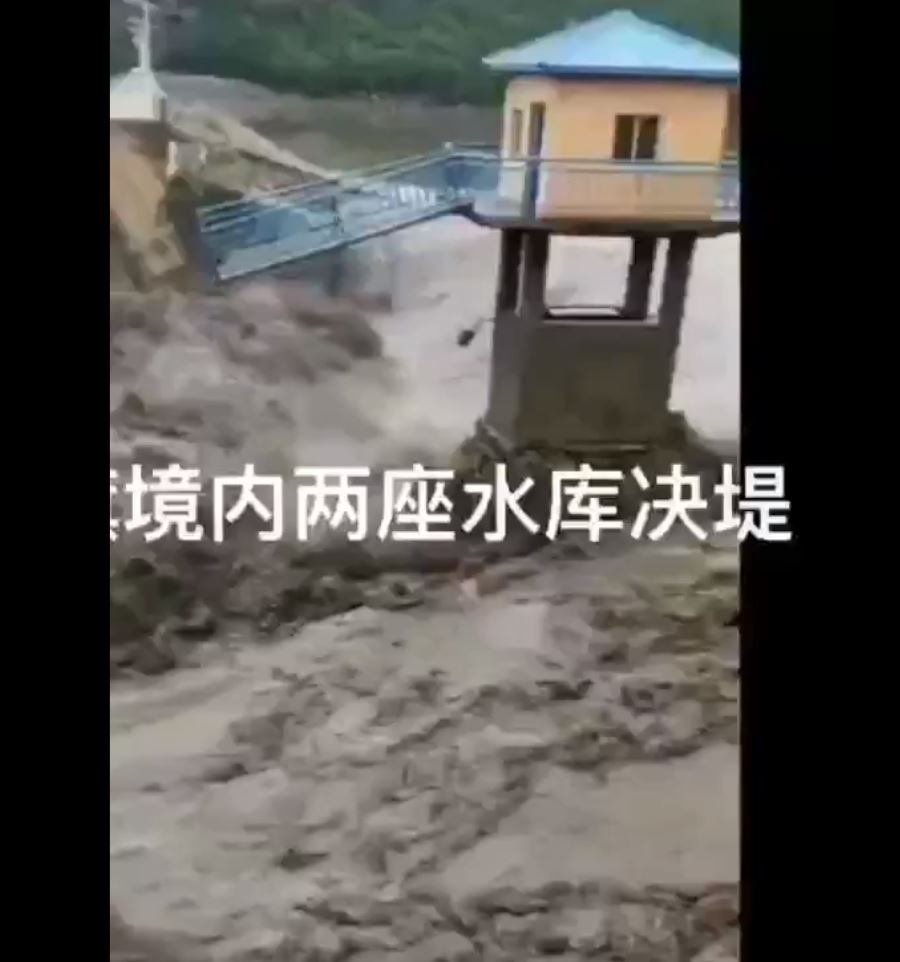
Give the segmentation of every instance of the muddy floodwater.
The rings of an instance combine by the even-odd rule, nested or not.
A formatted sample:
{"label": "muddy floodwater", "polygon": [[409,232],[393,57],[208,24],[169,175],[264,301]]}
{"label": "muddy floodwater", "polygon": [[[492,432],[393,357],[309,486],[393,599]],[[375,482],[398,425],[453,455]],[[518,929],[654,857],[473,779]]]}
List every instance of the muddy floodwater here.
{"label": "muddy floodwater", "polygon": [[[378,322],[391,356],[397,357],[408,380],[407,410],[397,413],[404,430],[419,425],[419,437],[433,437],[437,430],[444,444],[452,446],[483,412],[486,404],[491,327],[485,323],[470,347],[460,348],[454,343],[457,331],[489,313],[493,304],[498,246],[496,235],[457,219],[406,231],[394,241],[397,251],[396,313]],[[698,242],[677,363],[671,407],[683,411],[694,428],[713,442],[736,443],[739,431],[740,366],[739,281],[740,240],[736,235]],[[549,304],[621,304],[629,255],[629,243],[610,239],[555,238],[552,244],[547,296]],[[661,254],[655,275],[654,298],[658,298],[662,272]]]}
{"label": "muddy floodwater", "polygon": [[[214,640],[195,663],[153,678],[116,679],[110,695],[110,896],[118,916],[111,959],[286,962],[530,962],[547,957],[614,962],[727,962],[738,958],[738,721],[737,550],[727,539],[703,545],[675,536],[658,544],[628,541],[577,553],[552,544],[534,555],[416,586],[408,605],[365,603],[259,645],[232,633]],[[385,454],[448,458],[485,408],[491,328],[486,324],[468,348],[457,347],[456,334],[491,309],[497,237],[456,219],[407,231],[393,240],[394,310],[371,316],[395,378],[391,392],[380,392],[361,364],[355,401],[353,369],[336,376],[348,401],[365,407],[379,431],[342,437],[335,428],[296,448],[319,463],[366,464]],[[727,446],[738,441],[739,239],[727,238],[699,243],[671,404],[704,436]],[[557,242],[551,252],[550,303],[613,303],[621,298],[629,249],[624,243],[572,239]],[[312,409],[294,432],[315,431]]]}

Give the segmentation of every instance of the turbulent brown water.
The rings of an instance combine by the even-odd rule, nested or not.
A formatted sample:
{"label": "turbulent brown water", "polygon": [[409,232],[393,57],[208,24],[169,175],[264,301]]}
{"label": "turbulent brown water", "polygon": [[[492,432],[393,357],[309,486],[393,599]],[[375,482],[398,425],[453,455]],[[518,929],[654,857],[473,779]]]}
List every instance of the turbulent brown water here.
{"label": "turbulent brown water", "polygon": [[[264,556],[239,540],[225,563],[161,550],[148,559],[187,585],[183,608],[164,615],[189,622],[227,596],[234,618],[217,609],[204,622],[207,647],[172,650],[152,670],[190,664],[153,679],[119,677],[111,687],[111,943],[117,960],[356,962],[529,962],[546,957],[654,962],[726,962],[737,958],[738,728],[737,564],[734,546],[623,545],[583,556],[553,545],[536,555],[452,578],[407,574],[402,601],[363,580],[351,606],[318,601],[281,640],[253,644],[267,591],[296,592],[296,547]],[[395,296],[391,313],[329,303],[302,286],[256,281],[223,300],[111,298],[111,463],[156,465],[175,459],[214,475],[253,462],[260,470],[288,472],[293,465],[409,465],[413,459],[445,463],[485,408],[490,327],[462,350],[455,335],[490,309],[497,238],[464,222],[446,221],[406,232],[390,241],[376,281]],[[699,245],[672,400],[702,434],[733,445],[738,425],[738,240],[723,239]],[[622,243],[571,241],[556,244],[551,261],[551,302],[614,302],[621,296],[628,250]],[[114,566],[147,551],[138,538],[112,548]],[[258,564],[256,581],[233,579]]]}
{"label": "turbulent brown water", "polygon": [[295,638],[265,649],[241,647],[202,670],[171,675],[151,687],[116,687],[111,704],[111,864],[113,897],[124,918],[141,930],[163,934],[208,959],[520,960],[556,953],[572,959],[712,960],[734,957],[737,920],[737,642],[735,629],[725,627],[736,605],[736,561],[733,552],[651,548],[610,559],[534,558],[495,569],[471,586],[448,584],[408,611],[359,610],[306,628]]}

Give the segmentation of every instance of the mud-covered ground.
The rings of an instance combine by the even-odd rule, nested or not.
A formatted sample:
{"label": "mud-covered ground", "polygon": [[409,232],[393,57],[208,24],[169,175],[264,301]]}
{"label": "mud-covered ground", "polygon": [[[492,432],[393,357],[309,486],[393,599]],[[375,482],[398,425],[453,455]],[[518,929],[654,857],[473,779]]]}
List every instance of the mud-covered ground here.
{"label": "mud-covered ground", "polygon": [[118,909],[133,927],[172,937],[186,956],[214,960],[525,960],[538,959],[723,960],[736,957],[738,856],[738,678],[736,555],[732,549],[644,548],[610,556],[568,558],[554,545],[545,554],[495,567],[481,577],[432,591],[406,610],[361,609],[306,627],[298,636],[262,649],[239,645],[201,670],[174,674],[152,684],[117,686],[111,701],[111,889]]}
{"label": "mud-covered ground", "polygon": [[[118,962],[449,962],[455,960],[658,962],[726,962],[737,958],[738,808],[737,560],[734,545],[702,547],[677,537],[655,545],[625,539],[590,550],[558,543],[529,556],[486,565],[446,548],[424,549],[369,540],[351,553],[323,542],[264,545],[237,528],[223,544],[144,543],[138,531],[111,546],[111,960]],[[111,468],[184,463],[210,476],[243,468],[288,475],[293,465],[408,467],[414,460],[445,465],[485,408],[490,325],[466,348],[457,347],[456,334],[487,312],[493,299],[496,236],[450,219],[405,232],[379,245],[367,283],[375,296],[331,301],[300,282],[257,280],[220,297],[111,296]],[[699,432],[728,449],[738,438],[738,241],[732,237],[699,245],[672,400]],[[573,240],[556,244],[551,261],[551,302],[613,302],[620,299],[628,251],[622,243]]]}

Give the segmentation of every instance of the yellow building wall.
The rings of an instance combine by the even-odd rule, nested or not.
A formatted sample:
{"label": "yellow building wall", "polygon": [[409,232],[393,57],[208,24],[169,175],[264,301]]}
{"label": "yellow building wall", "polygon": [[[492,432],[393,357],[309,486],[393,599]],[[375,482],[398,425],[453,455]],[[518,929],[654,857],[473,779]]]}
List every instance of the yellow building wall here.
{"label": "yellow building wall", "polygon": [[664,162],[717,164],[722,156],[726,126],[728,88],[719,85],[657,82],[585,81],[557,81],[552,112],[548,107],[548,116],[552,115],[554,157],[612,159],[615,117],[620,114],[655,115],[660,117],[658,160]]}
{"label": "yellow building wall", "polygon": [[557,82],[552,79],[537,77],[521,77],[511,81],[506,91],[504,115],[503,139],[504,157],[512,156],[511,144],[512,130],[512,118],[515,110],[521,110],[523,118],[522,133],[522,146],[523,152],[527,150],[529,132],[528,127],[530,104],[541,101],[546,105],[545,114],[545,156],[550,156],[547,146],[551,116],[554,112],[554,105],[558,91]]}
{"label": "yellow building wall", "polygon": [[[564,161],[612,161],[616,115],[654,115],[660,118],[657,160],[664,163],[717,165],[723,158],[728,120],[729,88],[723,85],[684,82],[588,80],[525,77],[514,79],[508,87],[504,113],[504,157],[509,158],[513,110],[523,110],[523,151],[527,150],[529,106],[536,101],[545,102],[546,110],[543,158]],[[542,172],[541,206],[543,216],[676,217],[705,216],[713,212],[718,182],[716,176],[707,172],[648,173],[608,172],[569,164]],[[524,181],[524,173],[506,170],[501,180],[501,193],[511,197]]]}

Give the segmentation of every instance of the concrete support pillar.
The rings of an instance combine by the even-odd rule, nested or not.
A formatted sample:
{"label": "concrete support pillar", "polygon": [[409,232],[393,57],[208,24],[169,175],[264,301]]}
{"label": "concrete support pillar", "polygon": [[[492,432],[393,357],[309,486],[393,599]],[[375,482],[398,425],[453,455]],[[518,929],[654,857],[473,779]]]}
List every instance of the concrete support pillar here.
{"label": "concrete support pillar", "polygon": [[629,268],[624,302],[621,313],[622,318],[638,320],[645,320],[649,315],[652,279],[657,247],[657,238],[649,235],[637,235],[632,238],[632,253]]}
{"label": "concrete support pillar", "polygon": [[673,381],[676,359],[688,289],[691,265],[697,239],[695,234],[678,234],[670,237],[658,316],[660,332],[664,346],[666,393],[667,399]]}
{"label": "concrete support pillar", "polygon": [[549,233],[517,229],[503,231],[498,279],[496,309],[493,337],[488,409],[486,419],[492,429],[511,443],[516,436],[516,426],[520,412],[524,373],[531,352],[535,333],[539,328],[544,309],[544,297],[549,246]]}
{"label": "concrete support pillar", "polygon": [[524,240],[524,253],[522,269],[521,292],[519,302],[519,313],[524,318],[541,318],[545,312],[546,279],[549,256],[549,233],[544,231],[527,231]]}
{"label": "concrete support pillar", "polygon": [[520,230],[503,230],[501,234],[497,289],[495,303],[495,317],[517,309],[520,286],[524,233]]}
{"label": "concrete support pillar", "polygon": [[[484,424],[504,444],[512,448],[533,448],[591,452],[628,449],[652,445],[664,437],[668,422],[668,401],[687,292],[691,263],[697,236],[682,232],[669,238],[658,324],[626,323],[606,317],[579,319],[577,323],[546,321],[545,293],[550,237],[548,232],[525,230],[522,240],[521,283],[517,309],[498,314],[494,329],[489,405]],[[633,316],[646,317],[654,253],[659,238],[636,239],[628,288]],[[511,255],[502,260],[501,272],[512,278]],[[499,281],[509,304],[509,282]],[[518,242],[508,239],[508,252]]]}
{"label": "concrete support pillar", "polygon": [[695,234],[682,233],[670,236],[659,311],[660,327],[664,330],[676,341],[679,335],[686,299],[691,265],[697,238]]}

